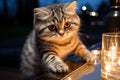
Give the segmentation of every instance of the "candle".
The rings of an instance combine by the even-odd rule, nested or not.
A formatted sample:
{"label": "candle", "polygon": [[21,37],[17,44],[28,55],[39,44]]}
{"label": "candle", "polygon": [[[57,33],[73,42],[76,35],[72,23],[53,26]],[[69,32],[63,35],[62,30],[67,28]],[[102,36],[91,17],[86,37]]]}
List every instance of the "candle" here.
{"label": "candle", "polygon": [[92,50],[93,55],[94,53],[95,58],[99,58],[98,57],[100,54],[100,50]]}
{"label": "candle", "polygon": [[111,65],[109,64],[108,63],[105,67],[106,71],[109,72],[111,68]]}
{"label": "candle", "polygon": [[111,46],[111,47],[108,53],[108,58],[109,56],[112,60],[112,61],[116,58],[117,48],[116,46]]}
{"label": "candle", "polygon": [[100,50],[92,50],[91,52],[93,53],[95,58],[94,65],[97,65],[100,61]]}
{"label": "candle", "polygon": [[108,80],[120,80],[120,34],[118,33],[104,33],[102,36],[102,46],[101,61],[101,75],[103,79]]}

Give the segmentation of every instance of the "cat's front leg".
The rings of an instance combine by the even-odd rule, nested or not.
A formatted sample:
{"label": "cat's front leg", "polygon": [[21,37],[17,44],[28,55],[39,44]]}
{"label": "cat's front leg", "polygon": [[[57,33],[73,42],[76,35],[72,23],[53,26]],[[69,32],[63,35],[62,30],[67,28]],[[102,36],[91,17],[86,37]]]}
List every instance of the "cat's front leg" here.
{"label": "cat's front leg", "polygon": [[94,55],[89,51],[87,52],[86,50],[86,54],[85,52],[83,59],[87,60],[86,61],[86,62],[91,63],[93,63],[95,59]]}
{"label": "cat's front leg", "polygon": [[48,69],[49,70],[53,71],[54,72],[67,72],[69,70],[68,65],[63,62],[58,56],[51,54],[44,54],[43,56],[43,60],[42,58],[43,62]]}
{"label": "cat's front leg", "polygon": [[85,60],[86,60],[86,62],[90,63],[94,62],[95,58],[93,54],[82,44],[82,45],[79,44],[76,49],[75,51],[75,55],[76,54],[80,56]]}

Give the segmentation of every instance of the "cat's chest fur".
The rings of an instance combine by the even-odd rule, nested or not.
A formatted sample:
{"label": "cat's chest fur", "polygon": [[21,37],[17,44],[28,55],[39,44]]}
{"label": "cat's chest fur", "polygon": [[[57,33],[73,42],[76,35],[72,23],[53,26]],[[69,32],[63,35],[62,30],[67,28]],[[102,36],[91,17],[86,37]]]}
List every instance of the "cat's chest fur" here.
{"label": "cat's chest fur", "polygon": [[[71,33],[70,35],[62,36],[58,38],[54,39],[51,39],[53,44],[51,44],[51,45],[48,43],[50,45],[50,46],[45,47],[47,48],[51,47],[52,49],[53,51],[54,49],[57,53],[57,57],[58,56],[61,58],[67,57],[66,56],[74,51],[76,47],[79,42],[79,38],[77,34],[78,33]],[[53,45],[54,47],[52,48]],[[55,47],[55,49],[53,48]]]}
{"label": "cat's chest fur", "polygon": [[[58,55],[58,56],[62,58],[73,52],[77,45],[79,41],[77,35],[76,34],[74,35],[68,36],[65,40],[61,41],[61,45],[62,44],[64,45],[57,48],[59,48]],[[59,42],[59,44],[60,44],[60,43]]]}

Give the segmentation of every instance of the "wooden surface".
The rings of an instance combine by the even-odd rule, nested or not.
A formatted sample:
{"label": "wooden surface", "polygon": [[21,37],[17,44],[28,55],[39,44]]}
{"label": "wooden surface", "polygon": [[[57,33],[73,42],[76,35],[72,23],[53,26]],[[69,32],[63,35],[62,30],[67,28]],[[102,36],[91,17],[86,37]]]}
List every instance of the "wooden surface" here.
{"label": "wooden surface", "polygon": [[64,76],[67,76],[77,69],[85,64],[85,61],[78,61],[80,62],[76,61],[70,61],[66,63],[68,64],[70,69],[69,72],[65,73],[60,73],[62,74],[58,73],[60,74],[56,73],[54,73],[50,72],[52,73],[47,73],[43,75],[41,75],[35,79],[38,80],[49,80],[47,79],[52,80],[62,80],[62,79],[66,77]]}
{"label": "wooden surface", "polygon": [[69,65],[70,71],[67,73],[63,74],[61,73],[62,74],[53,73],[55,74],[50,73],[43,75],[40,76],[35,79],[36,80],[101,80],[100,73],[100,66],[101,68],[100,64],[100,60],[96,60],[95,63],[91,64],[89,64],[83,61],[79,61],[75,62],[76,61],[70,61],[66,63]]}
{"label": "wooden surface", "polygon": [[[100,73],[100,66],[101,68],[100,63],[100,52],[98,49],[98,54],[96,55],[95,53],[95,57],[96,57],[94,62],[91,64],[89,64],[84,61],[78,59],[77,61],[70,61],[66,62],[69,66],[70,69],[69,72],[62,74],[64,73],[59,74],[55,73],[50,73],[52,72],[38,76],[35,80],[101,80]],[[72,58],[74,59],[70,59],[70,60],[77,59],[77,57]],[[94,50],[93,53],[94,55]]]}

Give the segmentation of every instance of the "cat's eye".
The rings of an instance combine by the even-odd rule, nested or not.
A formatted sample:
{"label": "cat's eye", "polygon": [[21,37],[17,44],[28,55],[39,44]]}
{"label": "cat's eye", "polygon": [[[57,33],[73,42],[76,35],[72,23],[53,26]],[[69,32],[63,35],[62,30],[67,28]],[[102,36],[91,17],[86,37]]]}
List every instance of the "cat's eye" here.
{"label": "cat's eye", "polygon": [[69,28],[71,26],[71,22],[66,22],[64,26],[65,28]]}
{"label": "cat's eye", "polygon": [[54,25],[49,25],[48,28],[50,31],[55,31],[56,30],[56,26]]}

